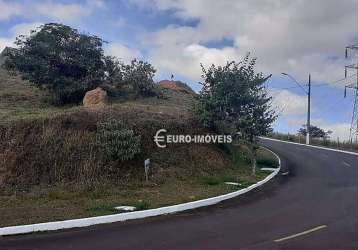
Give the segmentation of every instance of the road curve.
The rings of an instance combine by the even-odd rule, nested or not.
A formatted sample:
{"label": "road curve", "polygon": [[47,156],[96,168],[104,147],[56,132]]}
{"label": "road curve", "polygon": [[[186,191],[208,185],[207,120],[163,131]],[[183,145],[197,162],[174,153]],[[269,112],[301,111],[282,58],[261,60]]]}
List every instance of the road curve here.
{"label": "road curve", "polygon": [[79,229],[49,233],[7,237],[0,238],[0,249],[62,249],[103,249],[107,250],[116,249],[326,249],[358,249],[358,156],[297,145],[264,140],[262,143],[278,154],[282,161],[282,172],[290,171],[290,174],[278,178],[272,183],[268,184],[261,190],[240,198],[235,199],[212,207],[174,215],[136,221],[125,222]]}

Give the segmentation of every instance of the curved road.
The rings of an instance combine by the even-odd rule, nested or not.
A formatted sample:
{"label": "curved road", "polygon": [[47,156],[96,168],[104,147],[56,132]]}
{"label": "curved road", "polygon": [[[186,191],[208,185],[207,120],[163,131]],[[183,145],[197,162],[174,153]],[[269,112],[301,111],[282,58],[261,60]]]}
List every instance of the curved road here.
{"label": "curved road", "polygon": [[0,238],[0,249],[62,249],[101,249],[105,250],[118,249],[326,249],[358,249],[358,156],[337,152],[284,143],[264,140],[263,144],[275,151],[282,159],[283,172],[289,170],[291,174],[279,177],[261,190],[247,196],[229,201],[210,208],[202,209],[170,216],[165,216],[144,220],[127,222],[59,232],[8,237]]}

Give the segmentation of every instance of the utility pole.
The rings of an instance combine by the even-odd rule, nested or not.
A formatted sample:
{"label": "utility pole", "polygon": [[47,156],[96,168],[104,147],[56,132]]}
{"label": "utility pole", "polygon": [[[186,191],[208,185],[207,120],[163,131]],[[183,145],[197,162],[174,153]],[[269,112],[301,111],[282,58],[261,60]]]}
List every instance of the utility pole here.
{"label": "utility pole", "polygon": [[292,80],[304,91],[308,98],[308,106],[307,114],[306,133],[306,144],[309,145],[310,143],[310,129],[311,107],[311,74],[309,74],[308,85],[308,91],[293,77],[290,75],[286,73],[280,73],[288,77]]}
{"label": "utility pole", "polygon": [[311,109],[311,76],[309,73],[308,88],[308,94],[307,92],[308,98],[308,102],[307,119],[307,124],[306,133],[307,131],[306,138],[306,144],[309,145],[310,143],[310,127]]}
{"label": "utility pole", "polygon": [[[354,89],[355,89],[355,96],[353,108],[351,124],[350,129],[350,135],[349,140],[352,145],[353,143],[353,139],[356,143],[358,139],[358,61],[357,64],[346,65],[345,68],[345,77],[347,77],[347,69],[353,69],[357,70],[357,82],[352,84],[349,84],[345,86],[344,96],[346,97],[347,93],[347,88]],[[358,46],[356,45],[350,45],[352,46],[347,46],[346,49],[345,57],[348,58],[348,50],[358,50]]]}

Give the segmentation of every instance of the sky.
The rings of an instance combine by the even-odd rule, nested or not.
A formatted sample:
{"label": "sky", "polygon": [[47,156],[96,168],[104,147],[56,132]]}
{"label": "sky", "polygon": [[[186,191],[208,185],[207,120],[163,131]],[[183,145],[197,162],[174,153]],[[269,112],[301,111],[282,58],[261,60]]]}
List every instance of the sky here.
{"label": "sky", "polygon": [[309,72],[312,77],[312,124],[333,131],[332,138],[348,139],[355,92],[351,90],[344,99],[344,85],[357,82],[354,70],[348,73],[348,78],[344,80],[344,65],[355,62],[358,58],[353,51],[346,60],[343,52],[346,46],[358,42],[358,32],[356,28],[358,21],[358,0],[296,0],[221,0],[119,0],[115,1],[89,0],[76,1],[30,0],[12,1],[0,0],[0,51],[6,46],[12,46],[16,36],[27,33],[44,23],[57,22],[72,26],[82,32],[99,36],[108,42],[105,46],[105,53],[116,57],[128,63],[133,57],[148,61],[157,69],[156,80],[168,79],[173,74],[176,80],[187,82],[194,90],[199,91],[201,78],[201,62],[206,68],[212,64],[223,65],[228,61],[240,61],[248,53],[257,59],[257,71],[267,75],[273,75],[266,84],[273,99],[273,104],[279,116],[273,126],[276,131],[287,133],[295,133],[306,122],[307,98],[306,93],[290,79],[280,73],[288,73],[303,85],[307,84]]}

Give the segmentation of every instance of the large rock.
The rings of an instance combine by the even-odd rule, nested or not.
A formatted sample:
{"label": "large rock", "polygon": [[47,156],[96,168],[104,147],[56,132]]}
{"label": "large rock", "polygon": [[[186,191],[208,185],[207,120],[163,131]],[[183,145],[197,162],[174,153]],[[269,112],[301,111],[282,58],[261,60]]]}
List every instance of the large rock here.
{"label": "large rock", "polygon": [[186,84],[179,81],[175,81],[163,80],[159,82],[159,84],[162,88],[182,92],[189,94],[195,94],[195,92],[188,86]]}
{"label": "large rock", "polygon": [[96,88],[96,89],[86,92],[83,102],[84,107],[102,106],[106,105],[108,101],[107,92],[101,88],[99,87]]}

